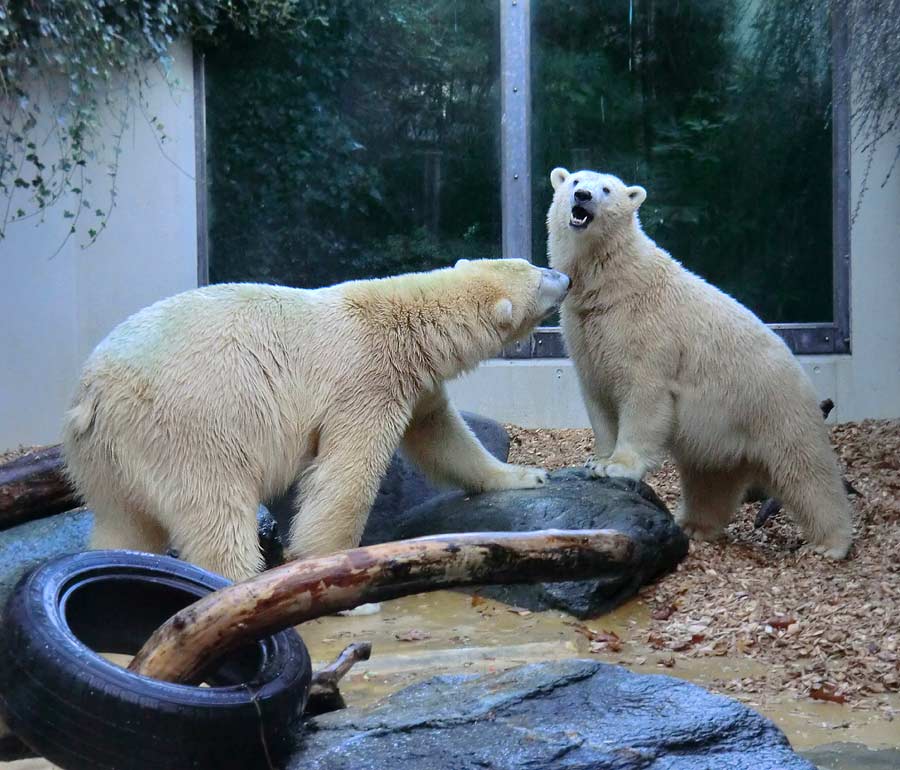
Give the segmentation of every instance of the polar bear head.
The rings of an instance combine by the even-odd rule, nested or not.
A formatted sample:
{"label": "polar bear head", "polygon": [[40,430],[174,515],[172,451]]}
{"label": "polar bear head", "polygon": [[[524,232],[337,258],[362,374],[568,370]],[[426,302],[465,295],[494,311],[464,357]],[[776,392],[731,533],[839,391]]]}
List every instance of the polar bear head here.
{"label": "polar bear head", "polygon": [[385,350],[389,356],[390,368],[406,369],[409,382],[431,381],[432,385],[469,370],[483,360],[497,355],[505,345],[526,335],[545,317],[560,306],[569,289],[569,277],[559,271],[535,266],[523,259],[461,259],[455,266],[379,279],[353,281],[333,287],[341,295],[343,307],[353,318],[363,323],[354,326],[356,333],[373,334],[366,346],[368,350]]}
{"label": "polar bear head", "polygon": [[555,194],[547,216],[548,236],[548,251],[551,265],[569,274],[576,285],[583,284],[585,270],[590,270],[594,264],[604,264],[609,255],[617,252],[635,227],[639,229],[637,210],[646,198],[646,191],[641,186],[628,186],[616,176],[586,170],[571,172],[563,168],[555,168],[549,176]]}
{"label": "polar bear head", "polygon": [[553,203],[548,214],[548,226],[551,232],[566,229],[573,233],[596,236],[605,236],[634,220],[635,213],[646,198],[646,190],[639,186],[628,186],[620,179],[612,175],[586,170],[571,173],[564,168],[557,167],[551,172],[550,178],[554,193]]}
{"label": "polar bear head", "polygon": [[463,259],[458,261],[452,271],[462,278],[471,298],[476,301],[485,322],[495,330],[504,343],[517,339],[527,333],[548,315],[558,309],[569,288],[570,281],[568,276],[554,269],[538,267],[523,259],[489,259],[469,260]]}

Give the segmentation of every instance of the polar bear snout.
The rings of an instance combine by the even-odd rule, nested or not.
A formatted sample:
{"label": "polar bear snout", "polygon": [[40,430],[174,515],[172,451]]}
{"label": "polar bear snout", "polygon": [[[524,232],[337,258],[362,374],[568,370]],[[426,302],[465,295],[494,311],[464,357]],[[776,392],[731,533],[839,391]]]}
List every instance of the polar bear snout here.
{"label": "polar bear snout", "polygon": [[547,314],[556,310],[565,298],[570,288],[570,279],[568,275],[551,268],[539,268],[541,272],[540,297],[542,310]]}
{"label": "polar bear snout", "polygon": [[569,222],[569,226],[574,229],[586,229],[595,216],[597,203],[592,191],[583,187],[579,187],[573,191],[571,201],[571,209]]}

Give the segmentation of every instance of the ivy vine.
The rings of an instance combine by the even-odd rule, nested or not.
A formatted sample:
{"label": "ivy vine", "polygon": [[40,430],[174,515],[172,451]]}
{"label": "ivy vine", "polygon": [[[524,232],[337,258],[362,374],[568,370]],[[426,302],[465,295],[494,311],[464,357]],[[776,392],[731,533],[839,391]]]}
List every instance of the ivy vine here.
{"label": "ivy vine", "polygon": [[[169,49],[174,41],[183,37],[213,43],[223,27],[254,33],[262,27],[288,27],[301,23],[316,10],[317,3],[298,0],[19,0],[13,3],[0,3],[0,241],[11,223],[43,215],[51,206],[60,205],[70,225],[66,239],[80,230],[87,235],[86,245],[94,241],[106,226],[116,198],[116,183],[123,136],[135,116],[148,120],[161,144],[166,139],[165,126],[149,112],[145,95],[154,66],[171,85]],[[93,184],[97,166],[107,175],[106,184]]]}
{"label": "ivy vine", "polygon": [[853,220],[858,215],[863,197],[868,188],[875,155],[884,141],[890,141],[894,147],[894,153],[880,181],[881,188],[886,185],[900,160],[900,73],[900,0],[832,0],[832,13],[839,17],[846,26],[848,43],[845,77],[839,85],[851,107],[851,121],[854,146],[866,159],[859,182],[860,193],[853,212]]}

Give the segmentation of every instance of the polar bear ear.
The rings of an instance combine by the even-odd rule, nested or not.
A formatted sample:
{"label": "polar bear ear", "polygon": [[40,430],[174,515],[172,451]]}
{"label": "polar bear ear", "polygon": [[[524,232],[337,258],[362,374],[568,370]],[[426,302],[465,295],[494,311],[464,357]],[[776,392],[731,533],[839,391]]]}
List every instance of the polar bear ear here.
{"label": "polar bear ear", "polygon": [[466,259],[462,258],[464,259],[460,259],[455,263],[454,267],[457,268],[464,265],[469,264],[470,260]]}
{"label": "polar bear ear", "polygon": [[570,172],[566,169],[561,167],[556,167],[551,171],[550,178],[552,187],[555,191],[568,177]]}
{"label": "polar bear ear", "polygon": [[495,322],[500,326],[507,326],[511,324],[513,320],[513,306],[510,298],[502,298],[494,305],[493,312]]}
{"label": "polar bear ear", "polygon": [[625,191],[630,201],[633,208],[636,209],[645,201],[647,194],[645,189],[640,186],[627,187]]}

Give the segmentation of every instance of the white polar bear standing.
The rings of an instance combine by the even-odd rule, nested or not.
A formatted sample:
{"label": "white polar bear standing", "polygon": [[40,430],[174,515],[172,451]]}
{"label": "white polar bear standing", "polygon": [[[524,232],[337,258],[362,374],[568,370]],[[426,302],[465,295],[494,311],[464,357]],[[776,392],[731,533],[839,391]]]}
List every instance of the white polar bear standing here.
{"label": "white polar bear standing", "polygon": [[293,559],[357,546],[382,477],[398,444],[434,480],[474,491],[535,487],[545,482],[545,471],[501,463],[483,448],[448,400],[443,383],[499,352],[504,344],[525,334],[561,302],[570,283],[565,275],[518,260],[462,260],[453,268],[307,290],[256,284],[221,284],[189,291],[153,304],[119,325],[90,355],[63,430],[68,474],[96,517],[91,546],[163,552],[171,541],[184,559],[236,580],[252,576],[263,567],[257,536],[257,505],[300,481],[288,552]]}
{"label": "white polar bear standing", "polygon": [[852,529],[849,505],[812,386],[786,345],[747,308],[684,268],[643,233],[636,213],[647,194],[641,186],[629,187],[612,175],[555,168],[550,175],[555,197],[548,213],[549,264],[571,276],[573,286],[561,310],[562,329],[576,368],[595,437],[594,457],[587,464],[594,474],[640,479],[671,451],[682,478],[682,507],[677,518],[687,533],[704,540],[719,537],[751,486],[761,487],[783,500],[816,552],[843,559],[850,548]]}

